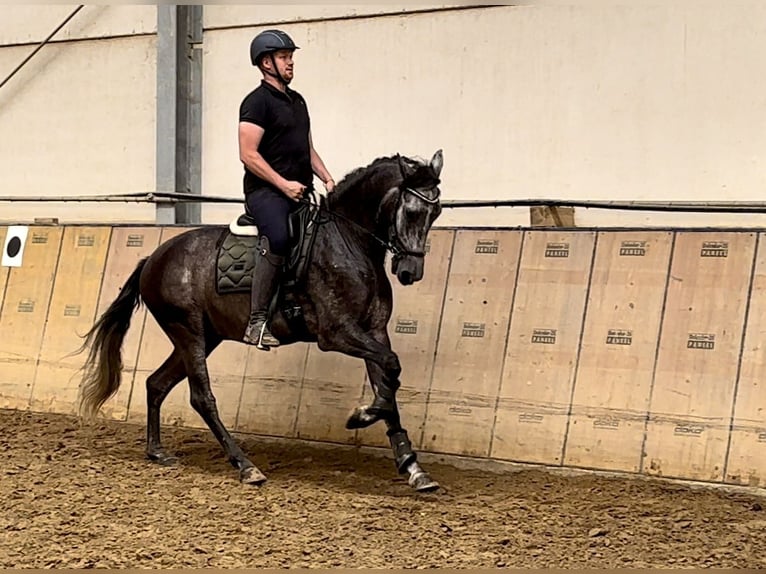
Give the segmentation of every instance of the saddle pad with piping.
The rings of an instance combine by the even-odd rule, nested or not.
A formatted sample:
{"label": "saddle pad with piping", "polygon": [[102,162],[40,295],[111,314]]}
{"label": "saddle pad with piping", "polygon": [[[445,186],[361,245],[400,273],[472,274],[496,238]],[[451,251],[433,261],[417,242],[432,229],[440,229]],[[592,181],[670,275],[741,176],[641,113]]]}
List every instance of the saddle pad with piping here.
{"label": "saddle pad with piping", "polygon": [[242,292],[249,292],[251,288],[254,263],[254,253],[259,238],[255,236],[238,236],[226,231],[218,249],[216,268],[216,286],[218,294]]}

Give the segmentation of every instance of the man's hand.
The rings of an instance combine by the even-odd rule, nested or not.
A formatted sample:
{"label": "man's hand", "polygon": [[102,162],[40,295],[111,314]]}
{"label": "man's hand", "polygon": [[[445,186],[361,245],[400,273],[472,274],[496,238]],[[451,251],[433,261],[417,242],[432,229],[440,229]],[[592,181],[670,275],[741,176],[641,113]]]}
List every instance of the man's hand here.
{"label": "man's hand", "polygon": [[295,181],[287,181],[284,186],[282,190],[289,198],[297,202],[302,196],[306,188],[307,187],[299,182]]}
{"label": "man's hand", "polygon": [[324,186],[327,192],[328,193],[332,192],[335,187],[335,183],[333,179],[328,179],[324,184]]}

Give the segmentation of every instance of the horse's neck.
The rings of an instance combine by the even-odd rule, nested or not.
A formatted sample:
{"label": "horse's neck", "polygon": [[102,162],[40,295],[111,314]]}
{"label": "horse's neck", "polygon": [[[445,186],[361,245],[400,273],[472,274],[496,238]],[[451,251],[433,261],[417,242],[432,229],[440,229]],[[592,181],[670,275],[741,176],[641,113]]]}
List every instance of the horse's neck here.
{"label": "horse's neck", "polygon": [[386,249],[375,241],[371,235],[366,231],[346,220],[336,217],[330,217],[317,227],[315,248],[311,263],[311,267],[325,279],[321,281],[343,282],[343,277],[350,277],[357,284],[359,278],[377,276],[380,272],[385,270],[386,256]]}
{"label": "horse's neck", "polygon": [[399,183],[392,177],[391,170],[377,174],[373,175],[371,181],[362,184],[364,192],[359,194],[350,189],[345,191],[342,198],[331,206],[331,210],[354,222],[371,233],[381,232],[381,225],[384,229],[388,223],[382,209],[384,199],[391,188],[395,187]]}
{"label": "horse's neck", "polygon": [[350,256],[366,256],[376,266],[384,264],[386,249],[382,242],[388,242],[388,222],[386,217],[378,219],[380,204],[375,205],[374,209],[362,210],[358,204],[354,206],[346,202],[339,203],[329,209],[336,216],[330,216],[334,223],[328,230],[332,229],[331,233],[338,233]]}
{"label": "horse's neck", "polygon": [[351,208],[345,208],[340,206],[333,209],[333,212],[341,216],[340,219],[354,228],[359,231],[363,230],[369,234],[374,234],[380,232],[379,228],[381,224],[377,217],[378,213],[377,210],[371,213]]}

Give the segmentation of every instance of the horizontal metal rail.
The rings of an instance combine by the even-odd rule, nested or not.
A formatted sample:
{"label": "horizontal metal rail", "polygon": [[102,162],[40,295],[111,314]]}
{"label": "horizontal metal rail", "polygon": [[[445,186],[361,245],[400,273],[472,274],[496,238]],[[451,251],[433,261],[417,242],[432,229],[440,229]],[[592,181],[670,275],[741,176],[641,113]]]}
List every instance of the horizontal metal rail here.
{"label": "horizontal metal rail", "polygon": [[[590,209],[715,213],[766,213],[766,202],[735,201],[703,202],[668,201],[664,202],[646,201],[568,200],[564,199],[527,198],[523,199],[491,200],[478,199],[460,200],[446,200],[441,203],[442,207],[452,209],[462,208],[543,207],[576,207]],[[135,193],[83,196],[0,196],[0,202],[42,202],[46,203],[69,202],[97,202],[149,203],[153,204],[166,203],[210,203],[243,204],[244,197],[226,197],[174,192],[139,192]]]}

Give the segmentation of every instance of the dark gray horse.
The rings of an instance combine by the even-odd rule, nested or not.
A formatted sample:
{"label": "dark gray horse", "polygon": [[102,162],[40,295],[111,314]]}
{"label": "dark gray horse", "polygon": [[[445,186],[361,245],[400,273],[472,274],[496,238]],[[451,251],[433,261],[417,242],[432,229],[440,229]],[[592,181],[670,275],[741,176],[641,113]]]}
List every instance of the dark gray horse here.
{"label": "dark gray horse", "polygon": [[[392,252],[392,271],[404,286],[423,278],[425,247],[428,232],[441,211],[439,183],[443,160],[441,149],[426,163],[397,155],[377,159],[368,166],[352,172],[317,206],[312,250],[304,277],[291,291],[293,307],[302,314],[301,329],[295,328],[295,321],[285,315],[285,306],[275,305],[271,330],[284,346],[297,341],[316,342],[321,350],[339,352],[365,360],[374,398],[370,405],[357,407],[346,422],[347,429],[364,428],[380,420],[385,422],[398,471],[409,476],[409,484],[418,491],[435,490],[439,486],[419,465],[405,429],[401,425],[396,396],[402,366],[391,347],[387,329],[392,309],[392,288],[385,269],[386,250]],[[207,372],[206,357],[224,340],[241,341],[248,318],[249,292],[219,294],[216,287],[217,251],[229,231],[225,226],[203,226],[168,240],[137,265],[117,297],[85,336],[82,350],[89,346],[79,412],[91,419],[119,387],[122,367],[121,347],[133,313],[142,300],[175,347],[171,354],[147,379],[147,456],[154,461],[169,465],[175,460],[163,448],[160,439],[160,408],[169,391],[185,377],[189,380],[191,405],[205,421],[245,483],[260,484],[267,479],[248,458],[221,422]]]}

